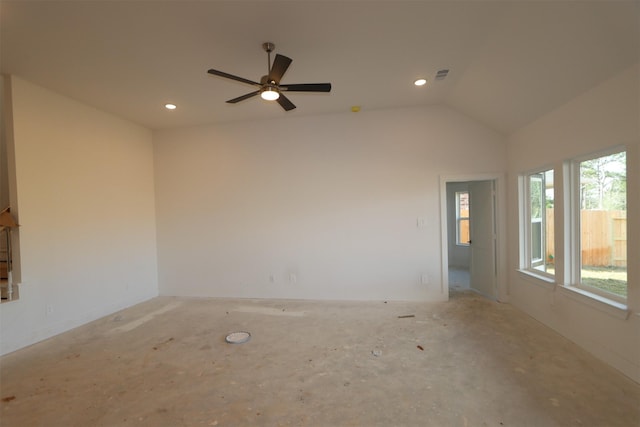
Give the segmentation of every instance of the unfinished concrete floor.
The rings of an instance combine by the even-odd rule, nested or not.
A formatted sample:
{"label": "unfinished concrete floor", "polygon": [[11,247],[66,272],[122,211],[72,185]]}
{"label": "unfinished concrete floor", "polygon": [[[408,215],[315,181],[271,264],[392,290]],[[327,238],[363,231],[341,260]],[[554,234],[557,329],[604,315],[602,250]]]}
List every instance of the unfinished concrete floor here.
{"label": "unfinished concrete floor", "polygon": [[[640,422],[640,386],[599,361],[549,329],[510,306],[489,301],[469,292],[455,293],[449,303],[333,302],[157,298],[1,358],[1,426],[14,426],[412,426],[638,426]],[[223,340],[229,331],[250,331],[252,340],[244,344],[228,344]]]}

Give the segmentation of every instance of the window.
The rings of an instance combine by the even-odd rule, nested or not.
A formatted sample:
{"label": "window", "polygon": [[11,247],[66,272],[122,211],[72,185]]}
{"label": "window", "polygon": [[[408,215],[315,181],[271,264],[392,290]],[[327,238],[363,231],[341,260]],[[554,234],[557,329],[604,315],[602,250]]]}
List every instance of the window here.
{"label": "window", "polygon": [[525,202],[523,207],[525,222],[523,239],[524,243],[524,269],[537,273],[543,273],[547,275],[555,275],[554,262],[554,174],[553,170],[543,170],[525,176],[524,183]]}
{"label": "window", "polygon": [[17,206],[15,186],[15,160],[14,156],[15,150],[13,138],[9,137],[9,130],[12,125],[4,109],[4,103],[8,98],[6,89],[8,80],[0,75],[0,289],[1,303],[18,299],[18,283],[20,279],[19,256],[18,248],[19,236],[15,212],[10,212],[10,205]]}
{"label": "window", "polygon": [[[520,269],[548,282],[552,279],[583,295],[613,305],[627,302],[627,167],[626,151],[618,148],[565,161],[558,181],[562,201],[557,208],[563,211],[555,212],[554,169],[543,169],[521,175],[519,179],[520,213]],[[559,277],[556,271],[554,248],[561,244],[564,254]],[[562,218],[562,234],[554,237],[554,218]]]}
{"label": "window", "polygon": [[585,290],[616,300],[625,300],[627,295],[627,205],[626,151],[617,151],[595,157],[578,159],[572,163],[573,171],[572,177],[573,205],[572,217],[575,246],[573,257],[573,272],[572,283]]}
{"label": "window", "polygon": [[470,241],[470,231],[469,226],[470,222],[469,215],[469,195],[468,191],[462,191],[460,192],[456,192],[456,221],[457,225],[456,232],[456,241],[457,245],[468,246]]}

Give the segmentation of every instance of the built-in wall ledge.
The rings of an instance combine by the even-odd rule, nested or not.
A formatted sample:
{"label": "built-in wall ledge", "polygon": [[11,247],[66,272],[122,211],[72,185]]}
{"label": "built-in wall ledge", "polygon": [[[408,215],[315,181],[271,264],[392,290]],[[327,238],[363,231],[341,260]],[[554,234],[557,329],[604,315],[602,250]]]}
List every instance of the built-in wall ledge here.
{"label": "built-in wall ledge", "polygon": [[560,292],[562,294],[574,300],[604,312],[617,318],[625,320],[628,319],[631,312],[628,308],[626,304],[618,302],[596,294],[586,291],[582,289],[570,286],[558,286],[557,288]]}
{"label": "built-in wall ledge", "polygon": [[556,286],[556,283],[554,278],[549,277],[538,274],[528,270],[519,269],[517,270],[524,280],[544,288],[548,290],[554,290]]}

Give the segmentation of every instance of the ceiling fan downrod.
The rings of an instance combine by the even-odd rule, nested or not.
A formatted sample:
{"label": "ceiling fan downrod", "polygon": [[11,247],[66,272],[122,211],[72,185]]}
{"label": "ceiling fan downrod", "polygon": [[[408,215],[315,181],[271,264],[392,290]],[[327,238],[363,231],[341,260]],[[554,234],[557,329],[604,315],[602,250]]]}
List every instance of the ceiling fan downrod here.
{"label": "ceiling fan downrod", "polygon": [[[268,56],[268,57],[267,77],[270,73],[271,71],[271,61],[270,56],[271,52],[275,49],[275,44],[270,42],[266,42],[262,44],[263,49],[267,52]],[[271,83],[275,83],[273,82],[268,82]]]}

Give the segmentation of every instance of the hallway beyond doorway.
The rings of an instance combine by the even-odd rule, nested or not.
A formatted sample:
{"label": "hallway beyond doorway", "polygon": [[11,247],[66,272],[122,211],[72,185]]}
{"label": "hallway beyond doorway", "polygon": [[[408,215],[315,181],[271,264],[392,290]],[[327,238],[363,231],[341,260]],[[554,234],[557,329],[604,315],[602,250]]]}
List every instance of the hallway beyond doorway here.
{"label": "hallway beyond doorway", "polygon": [[449,267],[448,273],[449,283],[449,287],[450,291],[459,291],[466,290],[470,289],[470,274],[468,269],[457,267]]}

